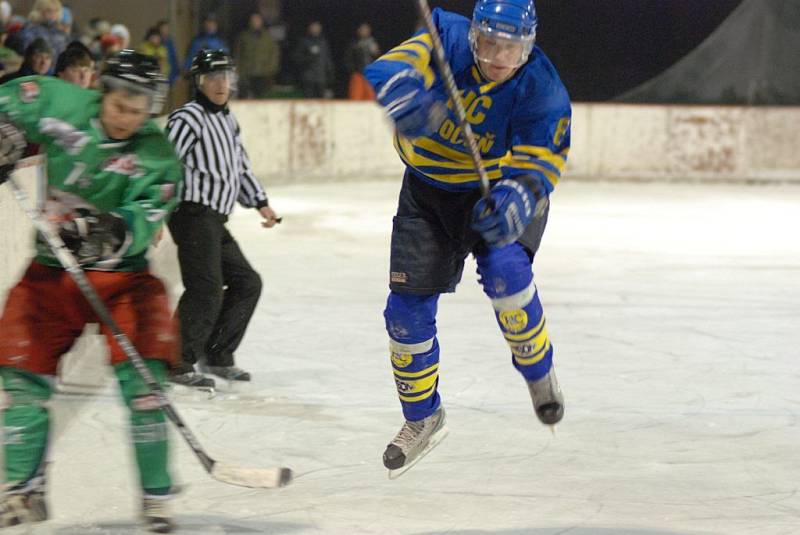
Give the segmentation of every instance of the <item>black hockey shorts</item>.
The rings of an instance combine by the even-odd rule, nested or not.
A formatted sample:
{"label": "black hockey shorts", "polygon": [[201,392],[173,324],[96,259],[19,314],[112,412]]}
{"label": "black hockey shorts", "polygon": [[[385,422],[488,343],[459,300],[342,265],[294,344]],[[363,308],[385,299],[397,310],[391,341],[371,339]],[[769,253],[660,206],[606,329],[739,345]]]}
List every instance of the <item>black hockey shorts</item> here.
{"label": "black hockey shorts", "polygon": [[[407,169],[400,194],[397,214],[394,218],[391,243],[390,278],[390,288],[397,293],[423,295],[454,292],[462,276],[465,258],[471,253],[478,254],[487,247],[480,235],[470,227],[472,209],[480,197],[480,191],[452,192],[431,185]],[[547,222],[547,211],[543,217],[535,219],[527,228],[518,242],[523,245],[532,259],[539,247]]]}

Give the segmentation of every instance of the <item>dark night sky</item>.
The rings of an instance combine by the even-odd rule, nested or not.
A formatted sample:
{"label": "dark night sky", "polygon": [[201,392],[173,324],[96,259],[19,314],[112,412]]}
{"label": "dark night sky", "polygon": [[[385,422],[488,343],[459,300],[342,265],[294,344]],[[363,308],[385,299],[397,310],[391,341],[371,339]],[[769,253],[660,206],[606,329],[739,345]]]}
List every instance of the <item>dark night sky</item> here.
{"label": "dark night sky", "polygon": [[[634,87],[660,73],[698,45],[740,4],[742,0],[540,0],[536,3],[539,16],[538,42],[558,69],[574,100],[579,101],[604,101]],[[321,20],[336,55],[341,55],[359,22],[366,21],[373,25],[375,35],[384,50],[402,41],[412,33],[417,18],[413,0],[284,0],[284,15],[293,36],[303,33],[308,22],[315,18]],[[431,5],[470,15],[475,4],[475,0],[430,0]]]}

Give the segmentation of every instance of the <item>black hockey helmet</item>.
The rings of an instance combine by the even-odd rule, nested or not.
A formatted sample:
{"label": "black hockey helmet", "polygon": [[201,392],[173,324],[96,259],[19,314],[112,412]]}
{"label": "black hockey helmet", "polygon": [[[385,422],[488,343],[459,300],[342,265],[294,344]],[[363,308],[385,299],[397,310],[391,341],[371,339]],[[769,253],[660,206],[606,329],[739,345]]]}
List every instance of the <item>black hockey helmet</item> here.
{"label": "black hockey helmet", "polygon": [[226,52],[222,49],[202,49],[193,59],[190,70],[190,74],[196,79],[197,76],[214,72],[225,71],[235,71],[235,63],[231,55]]}
{"label": "black hockey helmet", "polygon": [[167,87],[166,79],[160,70],[158,60],[154,57],[126,49],[111,56],[107,59],[101,73],[100,78],[104,91],[121,88],[135,94],[145,94],[151,97],[151,105],[150,114],[155,115],[161,111],[166,97]]}

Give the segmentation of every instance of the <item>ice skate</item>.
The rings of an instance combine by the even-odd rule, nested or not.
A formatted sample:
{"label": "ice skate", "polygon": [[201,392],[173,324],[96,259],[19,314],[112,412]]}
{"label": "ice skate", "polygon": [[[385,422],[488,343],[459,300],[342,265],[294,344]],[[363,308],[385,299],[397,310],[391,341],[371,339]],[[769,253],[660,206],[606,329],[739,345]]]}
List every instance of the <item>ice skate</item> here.
{"label": "ice skate", "polygon": [[248,382],[251,381],[251,374],[244,370],[235,366],[205,366],[203,369],[204,372],[212,374],[228,381]]}
{"label": "ice skate", "polygon": [[48,519],[48,513],[45,498],[44,477],[38,477],[33,480],[6,490],[0,501],[0,528],[42,522]]}
{"label": "ice skate", "polygon": [[552,427],[563,419],[564,412],[564,399],[559,386],[555,375],[554,368],[551,367],[550,371],[542,378],[536,381],[527,381],[530,394],[536,414],[541,422]]}
{"label": "ice skate", "polygon": [[192,370],[187,371],[179,370],[177,373],[170,373],[168,376],[168,380],[172,383],[212,393],[214,392],[215,385],[215,381],[211,378],[205,376]]}
{"label": "ice skate", "polygon": [[155,495],[145,494],[143,497],[142,516],[148,531],[156,533],[170,533],[176,528],[170,512],[169,501],[173,495]]}
{"label": "ice skate", "polygon": [[406,421],[398,433],[387,447],[383,455],[384,466],[389,469],[389,479],[395,479],[412,467],[445,438],[449,432],[445,426],[445,411],[441,406],[434,414],[420,421]]}

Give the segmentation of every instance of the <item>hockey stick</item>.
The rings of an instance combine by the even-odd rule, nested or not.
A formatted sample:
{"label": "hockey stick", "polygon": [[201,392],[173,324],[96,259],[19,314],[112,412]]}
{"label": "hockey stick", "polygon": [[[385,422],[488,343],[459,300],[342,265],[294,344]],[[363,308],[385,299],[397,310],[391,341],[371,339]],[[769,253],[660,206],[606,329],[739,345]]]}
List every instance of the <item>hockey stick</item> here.
{"label": "hockey stick", "polygon": [[252,488],[272,488],[286,485],[291,481],[292,473],[290,469],[282,467],[262,468],[239,467],[218,462],[209,456],[180,416],[130,340],[121,330],[71,252],[65,245],[60,236],[38,210],[29,206],[28,194],[10,176],[8,181],[18,202],[32,222],[34,226],[43,237],[64,268],[71,276],[102,322],[109,327],[115,339],[158,401],[161,408],[176,427],[207,472],[218,481],[229,484]]}
{"label": "hockey stick", "polygon": [[446,90],[449,98],[453,104],[468,149],[473,162],[473,165],[479,176],[482,196],[493,206],[490,195],[490,181],[481,157],[477,143],[470,124],[467,119],[466,112],[461,96],[451,69],[446,58],[443,45],[438,31],[434,23],[431,11],[427,0],[417,0],[417,6],[419,14],[423,20],[432,40],[434,58],[444,81]]}

